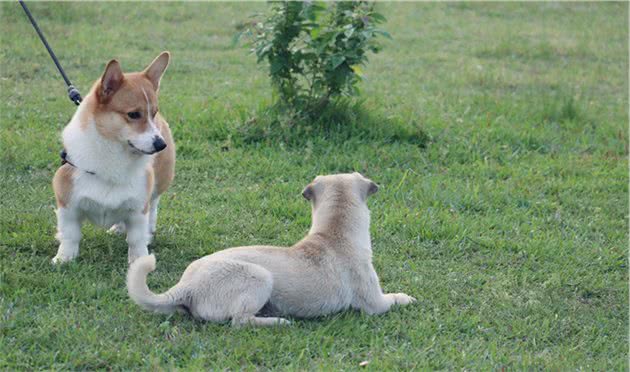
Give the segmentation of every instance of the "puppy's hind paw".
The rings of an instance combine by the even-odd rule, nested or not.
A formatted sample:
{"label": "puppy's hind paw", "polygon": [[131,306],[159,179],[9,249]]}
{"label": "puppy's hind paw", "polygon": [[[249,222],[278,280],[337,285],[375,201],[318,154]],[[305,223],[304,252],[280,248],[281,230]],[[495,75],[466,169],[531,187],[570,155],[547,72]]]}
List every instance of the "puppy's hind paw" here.
{"label": "puppy's hind paw", "polygon": [[395,304],[402,305],[406,305],[415,302],[416,300],[415,298],[404,293],[397,293],[393,295],[395,302]]}

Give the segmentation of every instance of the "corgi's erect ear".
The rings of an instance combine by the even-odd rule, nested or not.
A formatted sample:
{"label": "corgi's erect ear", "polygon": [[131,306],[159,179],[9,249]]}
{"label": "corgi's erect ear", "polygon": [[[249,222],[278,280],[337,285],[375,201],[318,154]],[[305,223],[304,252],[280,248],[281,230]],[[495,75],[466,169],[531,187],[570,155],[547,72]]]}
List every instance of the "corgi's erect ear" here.
{"label": "corgi's erect ear", "polygon": [[102,101],[108,100],[121,86],[124,80],[124,76],[119,63],[117,60],[110,60],[107,65],[105,71],[102,76],[101,81],[100,91],[98,92],[100,97]]}
{"label": "corgi's erect ear", "polygon": [[160,81],[163,74],[168,66],[170,58],[170,54],[168,51],[164,51],[157,57],[151,63],[144,71],[145,76],[151,81],[156,91],[159,90]]}

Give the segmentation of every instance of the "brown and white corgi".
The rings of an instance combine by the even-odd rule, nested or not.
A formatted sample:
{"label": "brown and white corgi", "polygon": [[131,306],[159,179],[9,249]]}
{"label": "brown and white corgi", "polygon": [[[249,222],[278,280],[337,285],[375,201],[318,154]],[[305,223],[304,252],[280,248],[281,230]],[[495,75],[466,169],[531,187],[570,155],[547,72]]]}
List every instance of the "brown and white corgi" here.
{"label": "brown and white corgi", "polygon": [[169,63],[170,54],[164,51],[142,72],[124,74],[117,60],[112,60],[107,64],[104,74],[93,86],[62,133],[65,163],[56,172],[53,183],[57,206],[57,235],[60,245],[52,263],[61,263],[73,260],[78,255],[82,222],[87,219],[98,225],[127,233],[129,262],[148,254],[147,247],[156,228],[157,213],[160,196],[170,185],[174,176],[175,148],[168,124],[158,111],[158,95],[160,80]]}

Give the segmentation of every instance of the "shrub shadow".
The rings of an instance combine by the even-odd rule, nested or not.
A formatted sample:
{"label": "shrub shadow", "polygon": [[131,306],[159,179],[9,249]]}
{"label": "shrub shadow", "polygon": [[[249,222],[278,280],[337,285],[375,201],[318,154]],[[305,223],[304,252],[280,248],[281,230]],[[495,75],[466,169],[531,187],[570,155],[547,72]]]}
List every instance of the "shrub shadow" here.
{"label": "shrub shadow", "polygon": [[261,108],[255,116],[237,126],[236,131],[230,140],[235,144],[274,144],[281,143],[292,148],[302,146],[315,139],[325,140],[334,143],[343,143],[349,141],[365,141],[387,143],[403,142],[416,145],[423,149],[431,140],[430,136],[415,122],[405,122],[396,118],[387,117],[381,113],[368,110],[365,106],[364,102],[350,99],[342,99],[330,104],[319,112],[309,115],[292,112],[277,105]]}

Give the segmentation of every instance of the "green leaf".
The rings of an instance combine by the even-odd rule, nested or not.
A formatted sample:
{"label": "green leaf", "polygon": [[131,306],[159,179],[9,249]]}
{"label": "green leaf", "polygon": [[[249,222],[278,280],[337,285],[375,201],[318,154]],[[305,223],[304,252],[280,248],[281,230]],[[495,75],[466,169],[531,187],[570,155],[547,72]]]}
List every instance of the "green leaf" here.
{"label": "green leaf", "polygon": [[335,69],[345,61],[345,56],[341,55],[333,55],[331,58],[331,67],[333,70]]}
{"label": "green leaf", "polygon": [[363,75],[363,72],[360,66],[358,65],[355,65],[351,66],[351,68],[356,75],[360,77],[361,76]]}
{"label": "green leaf", "polygon": [[379,13],[374,12],[369,16],[377,23],[385,22],[386,20],[386,19],[383,15]]}
{"label": "green leaf", "polygon": [[272,75],[278,72],[284,68],[286,67],[285,64],[280,61],[281,60],[275,59],[277,60],[273,60],[270,65],[270,72]]}
{"label": "green leaf", "polygon": [[376,34],[379,34],[389,39],[392,39],[391,35],[387,32],[382,30],[376,30],[372,31]]}

